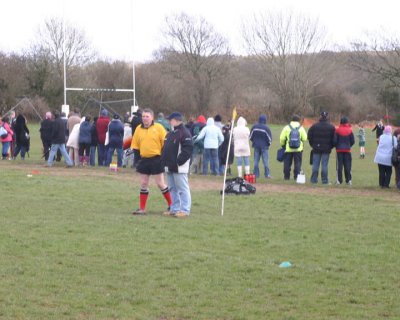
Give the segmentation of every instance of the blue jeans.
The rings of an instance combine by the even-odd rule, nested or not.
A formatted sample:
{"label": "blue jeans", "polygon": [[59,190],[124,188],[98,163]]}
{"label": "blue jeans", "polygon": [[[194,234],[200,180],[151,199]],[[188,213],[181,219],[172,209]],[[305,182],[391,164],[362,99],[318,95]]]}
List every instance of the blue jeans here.
{"label": "blue jeans", "polygon": [[2,157],[7,157],[9,146],[10,148],[10,142],[2,142]]}
{"label": "blue jeans", "polygon": [[262,160],[264,167],[264,176],[266,177],[270,177],[269,162],[269,149],[267,148],[259,148],[255,147],[254,150],[254,173],[257,178],[259,178],[260,174],[259,165],[260,158],[262,158]]}
{"label": "blue jeans", "polygon": [[318,183],[318,176],[320,164],[321,164],[321,180],[323,184],[327,184],[329,183],[328,178],[328,165],[330,153],[313,153],[312,162],[312,174],[310,180],[311,183]]}
{"label": "blue jeans", "polygon": [[107,153],[107,146],[104,145],[99,143],[98,146],[98,166],[104,166],[106,165]]}
{"label": "blue jeans", "polygon": [[237,161],[237,166],[242,166],[243,162],[245,166],[250,166],[250,163],[249,156],[244,156],[242,157],[236,157]]}
{"label": "blue jeans", "polygon": [[27,148],[28,147],[24,146],[17,145],[15,149],[13,157],[16,158],[18,155],[20,151],[21,153],[21,159],[24,159],[25,157],[25,153],[27,152]]}
{"label": "blue jeans", "polygon": [[175,173],[167,172],[167,178],[169,190],[171,195],[172,201],[170,208],[170,211],[175,213],[178,212],[183,212],[190,215],[191,205],[191,196],[190,189],[188,181],[188,174],[184,173]]}
{"label": "blue jeans", "polygon": [[208,173],[208,164],[210,163],[211,170],[212,174],[217,175],[219,174],[217,170],[219,169],[218,149],[204,149],[203,164],[203,175],[207,175]]}
{"label": "blue jeans", "polygon": [[117,154],[117,163],[118,167],[120,167],[122,166],[122,162],[123,150],[122,148],[117,148],[109,147],[107,151],[107,156],[105,166],[109,166],[112,160],[112,157],[115,150],[116,150]]}
{"label": "blue jeans", "polygon": [[90,160],[89,159],[90,166],[95,166],[96,150],[97,146],[91,146],[90,149],[90,153],[89,158]]}
{"label": "blue jeans", "polygon": [[60,150],[62,155],[63,156],[65,161],[68,166],[73,166],[73,163],[69,156],[67,150],[66,152],[65,144],[52,144],[51,147],[49,156],[48,161],[48,166],[52,166],[52,164],[54,160],[54,158],[57,152],[57,150]]}

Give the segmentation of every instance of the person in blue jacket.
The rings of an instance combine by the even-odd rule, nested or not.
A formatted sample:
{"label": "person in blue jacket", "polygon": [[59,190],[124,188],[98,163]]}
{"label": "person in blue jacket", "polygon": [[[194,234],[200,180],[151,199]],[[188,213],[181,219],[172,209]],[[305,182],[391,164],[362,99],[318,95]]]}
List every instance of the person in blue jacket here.
{"label": "person in blue jacket", "polygon": [[123,146],[124,126],[117,114],[115,114],[112,121],[109,123],[108,127],[109,137],[109,141],[106,162],[106,166],[109,166],[112,160],[113,154],[116,149],[117,155],[117,163],[118,167],[122,167]]}

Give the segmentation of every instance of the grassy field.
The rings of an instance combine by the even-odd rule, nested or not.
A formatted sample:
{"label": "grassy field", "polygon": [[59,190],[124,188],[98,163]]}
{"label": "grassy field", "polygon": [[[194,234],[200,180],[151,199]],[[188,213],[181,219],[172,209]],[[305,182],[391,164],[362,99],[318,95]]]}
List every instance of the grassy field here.
{"label": "grassy field", "polygon": [[[191,218],[181,220],[160,216],[166,206],[161,194],[152,183],[147,217],[134,217],[130,213],[138,204],[138,176],[129,168],[115,174],[104,168],[83,168],[65,169],[60,163],[52,168],[43,168],[36,126],[30,126],[32,133],[32,150],[27,161],[0,161],[0,189],[2,197],[0,220],[0,319],[288,319],[400,319],[400,306],[398,295],[400,288],[400,236],[398,230],[400,223],[399,193],[396,189],[382,190],[377,186],[377,169],[372,160],[376,142],[369,131],[366,160],[358,159],[358,147],[354,149],[353,186],[296,185],[293,181],[283,182],[282,165],[276,162],[275,155],[280,127],[272,127],[275,140],[271,153],[272,180],[260,179],[257,183],[257,194],[253,196],[226,196],[225,214],[221,218],[221,177],[191,176],[193,205]],[[303,166],[308,179],[310,175],[307,147]],[[292,268],[279,268],[282,261],[291,261]],[[330,167],[330,179],[334,181],[334,155]]]}

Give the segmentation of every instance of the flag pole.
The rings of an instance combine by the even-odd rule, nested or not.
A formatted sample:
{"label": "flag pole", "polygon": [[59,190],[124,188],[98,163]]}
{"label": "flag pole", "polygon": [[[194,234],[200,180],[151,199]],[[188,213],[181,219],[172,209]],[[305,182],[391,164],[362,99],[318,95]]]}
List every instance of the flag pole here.
{"label": "flag pole", "polygon": [[230,151],[232,138],[233,132],[234,122],[237,115],[236,107],[234,107],[232,114],[231,128],[230,133],[228,147],[226,161],[225,166],[223,183],[222,196],[221,215],[222,217],[224,214],[224,205],[225,195],[226,179],[228,166],[229,158]]}

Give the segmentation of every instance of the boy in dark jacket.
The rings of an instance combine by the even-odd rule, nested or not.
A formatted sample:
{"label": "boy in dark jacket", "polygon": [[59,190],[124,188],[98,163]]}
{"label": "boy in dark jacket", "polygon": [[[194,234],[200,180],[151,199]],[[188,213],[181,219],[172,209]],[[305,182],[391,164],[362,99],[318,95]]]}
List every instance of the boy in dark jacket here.
{"label": "boy in dark jacket", "polygon": [[311,126],[308,132],[309,143],[312,149],[312,174],[310,179],[311,183],[318,183],[318,175],[320,164],[321,166],[321,176],[322,184],[329,184],[328,177],[328,164],[331,151],[334,145],[335,127],[329,122],[328,117],[328,113],[324,111],[321,112],[319,121]]}
{"label": "boy in dark jacket", "polygon": [[343,167],[344,169],[345,180],[347,185],[351,185],[352,183],[351,169],[352,165],[351,147],[354,145],[355,141],[351,126],[347,118],[345,117],[341,117],[339,128],[336,128],[334,140],[334,144],[336,148],[337,158],[337,180],[336,184],[340,184],[343,182],[342,177]]}

